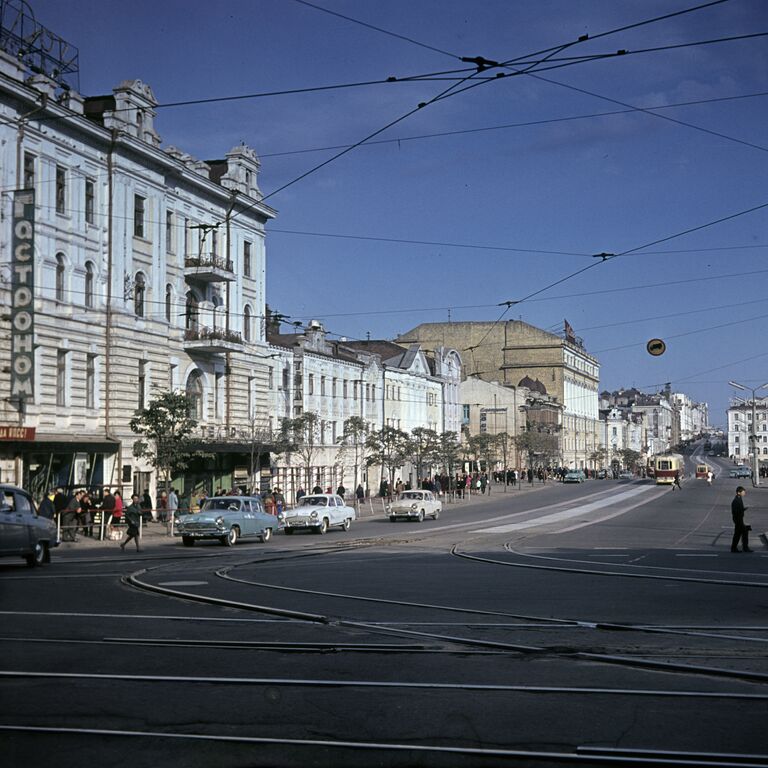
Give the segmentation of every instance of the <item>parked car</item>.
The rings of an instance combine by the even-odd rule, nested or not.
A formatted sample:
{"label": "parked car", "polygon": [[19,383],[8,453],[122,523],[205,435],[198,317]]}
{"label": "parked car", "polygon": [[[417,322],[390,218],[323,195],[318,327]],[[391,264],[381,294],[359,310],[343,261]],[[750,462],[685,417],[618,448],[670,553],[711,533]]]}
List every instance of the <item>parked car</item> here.
{"label": "parked car", "polygon": [[619,473],[618,479],[623,480],[632,480],[636,477],[633,472],[626,470]]}
{"label": "parked car", "polygon": [[597,473],[597,479],[606,479],[607,477],[607,470],[603,469],[600,469]]}
{"label": "parked car", "polygon": [[11,485],[0,484],[0,556],[12,556],[24,558],[30,567],[38,566],[50,561],[50,550],[60,544],[55,521],[39,515],[33,499],[26,491]]}
{"label": "parked car", "polygon": [[741,465],[734,468],[729,471],[729,478],[750,478],[752,474],[751,468]]}
{"label": "parked car", "polygon": [[566,473],[563,480],[564,483],[580,483],[585,481],[586,477],[585,473],[581,470],[573,470]]}
{"label": "parked car", "polygon": [[433,493],[427,490],[410,490],[402,493],[392,503],[387,506],[387,511],[390,521],[394,522],[399,519],[416,520],[423,522],[427,514],[437,521],[443,505],[440,500],[436,499]]}
{"label": "parked car", "polygon": [[183,546],[193,546],[198,539],[216,539],[226,546],[234,546],[238,540],[253,538],[266,543],[278,529],[279,522],[277,517],[266,513],[260,498],[255,496],[221,496],[206,499],[199,512],[181,515],[177,517],[173,535],[182,537]]}
{"label": "parked car", "polygon": [[285,511],[283,516],[284,528],[285,533],[290,535],[296,530],[309,530],[319,534],[324,534],[332,527],[339,527],[346,531],[350,528],[352,522],[356,517],[355,509],[346,505],[344,501],[340,496],[333,494],[312,494],[301,498],[297,506]]}

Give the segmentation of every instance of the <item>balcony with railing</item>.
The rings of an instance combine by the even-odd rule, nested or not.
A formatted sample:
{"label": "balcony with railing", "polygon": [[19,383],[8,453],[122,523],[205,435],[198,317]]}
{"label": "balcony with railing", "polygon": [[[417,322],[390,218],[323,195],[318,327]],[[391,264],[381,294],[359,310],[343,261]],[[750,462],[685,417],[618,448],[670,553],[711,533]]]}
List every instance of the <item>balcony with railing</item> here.
{"label": "balcony with railing", "polygon": [[184,337],[184,348],[187,353],[208,354],[218,354],[236,351],[242,351],[244,347],[243,339],[240,333],[224,329],[202,327],[186,330]]}
{"label": "balcony with railing", "polygon": [[236,280],[234,272],[233,262],[227,258],[211,253],[197,255],[186,256],[184,260],[184,276],[187,281],[212,282],[227,282]]}

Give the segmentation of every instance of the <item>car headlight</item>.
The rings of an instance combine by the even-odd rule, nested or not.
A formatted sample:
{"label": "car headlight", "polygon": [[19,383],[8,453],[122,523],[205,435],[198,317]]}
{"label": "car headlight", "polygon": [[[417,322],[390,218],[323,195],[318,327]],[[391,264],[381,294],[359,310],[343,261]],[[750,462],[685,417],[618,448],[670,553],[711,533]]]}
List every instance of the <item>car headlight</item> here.
{"label": "car headlight", "polygon": [[318,512],[316,511],[312,511],[310,514],[310,518],[315,519],[318,517]]}
{"label": "car headlight", "polygon": [[418,506],[418,504],[414,503],[411,506],[411,510],[414,511],[416,511]]}
{"label": "car headlight", "polygon": [[215,523],[217,527],[225,527],[225,522],[223,516],[220,516],[215,519]]}

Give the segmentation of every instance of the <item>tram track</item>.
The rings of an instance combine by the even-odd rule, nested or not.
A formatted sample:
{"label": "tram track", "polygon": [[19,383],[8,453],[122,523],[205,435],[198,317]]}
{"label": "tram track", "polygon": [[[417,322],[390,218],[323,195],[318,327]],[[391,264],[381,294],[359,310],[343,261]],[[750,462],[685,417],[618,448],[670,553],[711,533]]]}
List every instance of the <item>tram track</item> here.
{"label": "tram track", "polygon": [[[510,760],[521,761],[531,764],[561,765],[646,766],[653,768],[661,766],[712,766],[718,768],[735,768],[746,766],[768,766],[768,755],[702,752],[602,749],[591,747],[577,747],[574,752],[535,750],[490,748],[319,739],[293,739],[257,736],[245,736],[161,731],[129,730],[0,724],[0,731],[35,734],[121,739],[163,740],[270,746],[329,750],[360,755],[373,752],[384,755],[389,753],[420,761],[422,756],[444,757],[451,760],[461,757],[472,760],[468,765],[508,765]],[[449,762],[440,764],[451,765],[456,763]]]}
{"label": "tram track", "polygon": [[[704,665],[685,664],[650,658],[641,658],[618,653],[597,653],[559,646],[533,645],[481,639],[464,635],[429,632],[390,626],[379,623],[359,621],[319,614],[199,594],[151,584],[138,578],[147,571],[143,570],[126,577],[127,582],[138,588],[176,597],[257,612],[262,612],[302,621],[381,634],[397,635],[404,638],[435,641],[472,648],[480,648],[518,654],[555,657],[575,661],[623,666],[641,669],[699,676],[710,676],[763,684],[768,683],[768,674],[753,670],[733,669]],[[653,629],[646,626],[603,624],[599,622],[553,619],[552,623],[566,623],[588,629],[599,630],[652,633]],[[463,612],[461,608],[416,603],[418,608]],[[365,597],[366,602],[394,603],[390,600]],[[332,593],[335,598],[358,599],[359,596]],[[538,621],[542,618],[516,614],[516,618]],[[321,591],[309,590],[298,590],[306,594],[328,595]],[[662,634],[673,634],[670,630]]]}

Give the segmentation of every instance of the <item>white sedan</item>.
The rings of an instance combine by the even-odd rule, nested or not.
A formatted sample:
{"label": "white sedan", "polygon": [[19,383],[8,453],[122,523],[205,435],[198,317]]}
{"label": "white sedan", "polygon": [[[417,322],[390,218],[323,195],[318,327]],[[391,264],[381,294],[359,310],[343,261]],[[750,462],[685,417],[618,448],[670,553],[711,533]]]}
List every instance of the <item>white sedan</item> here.
{"label": "white sedan", "polygon": [[442,509],[442,504],[430,490],[410,490],[403,493],[386,508],[390,521],[394,522],[398,519],[417,520],[422,523],[427,515],[437,520]]}
{"label": "white sedan", "polygon": [[325,534],[330,527],[339,527],[346,531],[350,528],[352,522],[356,517],[355,509],[346,505],[344,501],[340,496],[333,494],[312,494],[301,498],[297,506],[284,512],[283,519],[285,533],[290,535],[296,530],[311,530],[315,533]]}

